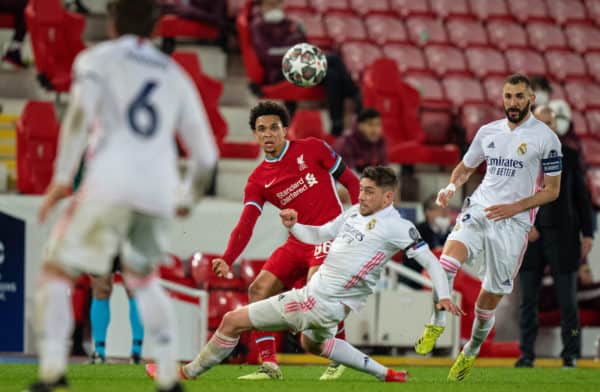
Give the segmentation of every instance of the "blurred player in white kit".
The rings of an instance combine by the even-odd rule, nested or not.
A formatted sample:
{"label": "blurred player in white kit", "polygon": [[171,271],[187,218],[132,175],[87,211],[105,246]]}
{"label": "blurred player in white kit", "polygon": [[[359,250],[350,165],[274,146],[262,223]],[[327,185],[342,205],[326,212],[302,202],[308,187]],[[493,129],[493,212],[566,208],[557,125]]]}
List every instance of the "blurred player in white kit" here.
{"label": "blurred player in white kit", "polygon": [[[283,209],[280,213],[283,223],[297,239],[308,244],[318,244],[334,239],[324,262],[304,288],[291,290],[228,312],[211,339],[192,362],[180,368],[180,376],[184,379],[194,378],[218,364],[230,354],[237,344],[241,332],[252,329],[276,331],[290,329],[295,332],[303,332],[301,341],[303,348],[310,352],[372,375],[382,381],[393,382],[405,382],[407,377],[406,372],[386,368],[345,341],[335,338],[338,323],[346,318],[350,311],[359,311],[365,304],[368,296],[372,293],[387,261],[401,249],[425,267],[440,294],[436,307],[458,315],[463,312],[451,302],[446,278],[440,265],[412,223],[403,219],[392,204],[398,181],[393,170],[383,167],[367,167],[361,176],[359,202],[333,220],[321,226],[314,226],[297,223],[298,215],[294,209]],[[156,366],[148,363],[146,370],[149,376],[155,377]]]}
{"label": "blurred player in white kit", "polygon": [[[534,117],[530,110],[535,98],[529,80],[525,75],[516,74],[508,77],[503,86],[503,102],[506,118],[489,123],[480,128],[463,159],[452,173],[449,185],[438,193],[437,203],[445,208],[458,188],[464,184],[482,162],[486,162],[487,170],[481,183],[472,195],[467,199],[453,231],[447,239],[440,262],[447,276],[450,288],[459,268],[466,262],[470,262],[482,252],[484,257],[485,271],[482,288],[476,303],[472,334],[447,376],[449,381],[461,381],[469,375],[480,348],[494,325],[496,308],[503,296],[512,292],[514,279],[518,273],[528,241],[528,233],[534,222],[538,206],[554,201],[559,196],[562,165],[561,144],[555,133],[545,124]],[[431,321],[415,345],[416,353],[428,354],[444,329],[446,322],[445,311],[434,310]]]}
{"label": "blurred player in white kit", "polygon": [[[109,3],[109,29],[114,39],[84,51],[76,59],[73,67],[74,79],[68,108],[62,126],[54,176],[40,208],[39,219],[43,223],[57,202],[69,194],[76,169],[86,145],[86,173],[81,186],[52,232],[47,244],[36,296],[35,314],[38,331],[39,379],[28,391],[67,391],[66,371],[70,337],[73,325],[70,291],[74,278],[83,273],[105,275],[110,272],[112,260],[122,245],[124,278],[136,298],[148,339],[153,342],[159,366],[156,380],[159,391],[181,391],[176,369],[177,349],[175,312],[153,271],[163,255],[167,225],[174,215],[185,215],[202,193],[202,188],[218,158],[216,146],[203,106],[192,82],[178,65],[154,47],[149,40],[160,12],[153,0],[117,0]],[[179,133],[190,154],[190,169],[182,180],[178,175],[175,130]]]}

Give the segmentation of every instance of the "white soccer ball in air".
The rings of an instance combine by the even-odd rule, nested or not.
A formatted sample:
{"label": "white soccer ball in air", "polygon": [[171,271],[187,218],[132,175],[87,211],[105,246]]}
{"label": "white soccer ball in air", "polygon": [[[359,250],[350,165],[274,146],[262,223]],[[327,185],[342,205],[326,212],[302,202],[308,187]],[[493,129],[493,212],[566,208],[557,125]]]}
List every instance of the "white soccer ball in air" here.
{"label": "white soccer ball in air", "polygon": [[282,71],[286,79],[290,82],[298,86],[305,87],[309,87],[317,85],[323,81],[327,71],[327,61],[323,52],[317,47],[308,43],[301,43],[293,46],[287,51],[282,60]]}

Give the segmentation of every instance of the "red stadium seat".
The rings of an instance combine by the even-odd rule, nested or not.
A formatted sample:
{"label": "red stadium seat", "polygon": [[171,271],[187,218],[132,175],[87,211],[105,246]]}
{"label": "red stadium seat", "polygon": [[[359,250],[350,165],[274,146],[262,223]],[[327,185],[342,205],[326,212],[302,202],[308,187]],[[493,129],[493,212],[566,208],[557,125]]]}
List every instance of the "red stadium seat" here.
{"label": "red stadium seat", "polygon": [[491,48],[468,48],[465,52],[468,69],[475,75],[480,78],[495,75],[506,75],[508,71],[506,62],[502,52]]}
{"label": "red stadium seat", "polygon": [[205,253],[197,252],[191,256],[190,263],[191,276],[197,287],[206,290],[220,289],[223,290],[239,290],[244,291],[247,289],[242,278],[231,275],[227,277],[218,277],[212,270],[212,265],[211,261],[213,258],[220,257],[220,255],[207,254]]}
{"label": "red stadium seat", "polygon": [[529,75],[545,75],[547,71],[546,64],[543,57],[538,53],[532,50],[524,49],[508,49],[505,54],[508,64],[509,72],[520,72]]}
{"label": "red stadium seat", "polygon": [[60,0],[30,0],[25,11],[25,15],[35,60],[35,65],[38,72],[38,79],[44,88],[60,92],[65,92],[69,90],[72,76],[72,65],[75,58],[85,47],[82,36],[85,25],[85,19],[79,14],[68,12],[63,8]]}
{"label": "red stadium seat", "polygon": [[460,111],[460,121],[466,131],[466,139],[467,143],[471,143],[476,133],[480,127],[499,118],[498,114],[498,110],[496,110],[491,106],[487,104],[464,104]]}
{"label": "red stadium seat", "polygon": [[380,45],[391,43],[404,43],[408,42],[408,37],[405,26],[399,18],[385,15],[370,15],[365,18],[365,24],[368,37],[376,43]]}
{"label": "red stadium seat", "polygon": [[321,101],[325,99],[325,94],[324,89],[320,86],[309,88],[304,88],[296,86],[284,81],[270,85],[264,85],[264,70],[259,61],[251,40],[250,23],[254,1],[247,1],[240,11],[236,19],[236,25],[238,33],[238,41],[240,48],[245,71],[250,83],[259,86],[264,98],[273,99],[278,99],[286,101],[313,100],[317,100]]}
{"label": "red stadium seat", "polygon": [[486,77],[483,81],[483,87],[487,98],[487,102],[494,107],[502,107],[503,104],[502,91],[504,85],[505,77],[499,76],[492,76]]}
{"label": "red stadium seat", "polygon": [[436,0],[431,2],[432,9],[435,14],[440,18],[445,19],[449,17],[460,16],[472,16],[467,0]]}
{"label": "red stadium seat", "polygon": [[509,48],[525,48],[529,47],[526,33],[523,27],[520,25],[511,21],[504,21],[492,20],[487,23],[488,39],[489,37],[490,44],[494,45],[501,50],[505,50]]}
{"label": "red stadium seat", "polygon": [[600,82],[600,52],[593,52],[589,53],[586,53],[584,57],[587,67],[589,75],[593,77],[597,81],[595,82]]}
{"label": "red stadium seat", "polygon": [[53,163],[55,158],[60,126],[55,115],[54,105],[50,102],[36,101],[29,101],[25,106],[17,122],[16,154],[17,162],[17,188],[21,193],[30,194],[40,194],[44,193],[53,175]]}
{"label": "red stadium seat", "polygon": [[411,73],[404,75],[404,80],[418,91],[425,103],[429,102],[438,103],[442,102],[449,103],[444,94],[444,90],[438,80],[433,76],[422,73]]}
{"label": "red stadium seat", "polygon": [[382,115],[383,131],[388,144],[393,145],[409,141],[423,142],[425,136],[418,122],[417,113],[420,102],[418,93],[400,79],[400,73],[395,62],[389,59],[379,59],[365,69],[362,85],[363,99],[365,106],[373,107],[380,111]]}
{"label": "red stadium seat", "polygon": [[288,132],[288,136],[290,140],[301,139],[309,137],[315,137],[326,141],[331,144],[335,139],[333,136],[325,132],[320,111],[318,110],[302,109],[298,109],[295,113],[290,124]]}
{"label": "red stadium seat", "polygon": [[285,12],[288,13],[291,11],[314,11],[314,10],[309,0],[286,0],[283,5],[284,5]]}
{"label": "red stadium seat", "polygon": [[0,13],[0,28],[13,28],[14,26],[14,17],[12,14],[6,13]]}
{"label": "red stadium seat", "polygon": [[422,51],[419,47],[411,45],[401,44],[390,44],[383,47],[383,53],[385,57],[392,59],[395,61],[401,73],[404,73],[412,71],[428,71],[428,66]]}
{"label": "red stadium seat", "polygon": [[[576,133],[581,136],[587,135],[595,137],[598,140],[600,140],[600,110],[588,110],[585,114],[585,120],[582,118],[576,121],[575,120],[575,116],[573,116],[574,125]],[[586,119],[588,127],[586,129]],[[584,134],[581,132],[588,131]],[[581,128],[581,130],[577,128]]]}
{"label": "red stadium seat", "polygon": [[586,10],[583,3],[579,0],[546,0],[546,2],[550,16],[560,25],[573,22],[584,22],[588,20]]}
{"label": "red stadium seat", "polygon": [[393,11],[390,8],[389,4],[387,0],[350,0],[351,8],[355,10],[358,14],[363,15],[381,14],[390,15],[394,15]]}
{"label": "red stadium seat", "polygon": [[528,23],[536,21],[553,22],[548,11],[547,7],[543,1],[537,1],[534,7],[530,2],[526,1],[508,1],[509,10],[513,17],[522,23]]}
{"label": "red stadium seat", "polygon": [[600,28],[592,25],[575,24],[565,26],[565,33],[570,47],[580,53],[586,53],[592,51],[600,51]]}
{"label": "red stadium seat", "polygon": [[444,78],[442,81],[445,91],[446,96],[456,107],[460,107],[468,103],[485,103],[486,97],[481,84],[478,80],[470,77],[462,76],[450,76]]}
{"label": "red stadium seat", "polygon": [[411,73],[404,76],[404,79],[418,91],[425,105],[432,104],[438,104],[442,103],[449,104],[448,100],[447,100],[442,87],[438,80],[432,76],[420,73]]}
{"label": "red stadium seat", "polygon": [[286,13],[288,17],[301,23],[305,28],[308,41],[324,50],[331,47],[332,41],[329,37],[322,18],[321,14],[309,11],[301,10],[296,11],[290,11]]}
{"label": "red stadium seat", "polygon": [[488,45],[488,41],[486,29],[480,21],[475,19],[461,18],[451,18],[446,21],[446,26],[449,37],[449,41],[460,48],[465,48],[475,46],[484,46]]}
{"label": "red stadium seat", "polygon": [[343,44],[341,48],[341,52],[345,63],[354,79],[358,80],[364,68],[371,64],[375,60],[383,56],[383,54],[377,46],[367,43],[352,42]]}
{"label": "red stadium seat", "polygon": [[600,85],[581,80],[573,80],[565,82],[565,90],[567,94],[568,101],[575,110],[584,111],[588,109],[596,109],[600,108]]}
{"label": "red stadium seat", "polygon": [[174,52],[172,56],[175,61],[187,72],[193,81],[202,99],[213,132],[220,151],[220,156],[224,158],[253,159],[257,157],[260,152],[258,144],[254,142],[226,142],[225,139],[228,132],[228,126],[220,112],[219,105],[219,101],[223,91],[223,87],[221,82],[208,76],[202,72],[201,65],[197,55],[192,52]]}
{"label": "red stadium seat", "polygon": [[560,83],[553,80],[550,80],[550,84],[552,88],[552,99],[562,99],[566,101],[567,97],[563,87]]}
{"label": "red stadium seat", "polygon": [[583,57],[577,53],[558,50],[547,51],[545,55],[549,73],[555,78],[561,81],[568,79],[581,78],[587,78],[587,72],[585,63]]}
{"label": "red stadium seat", "polygon": [[537,22],[531,22],[526,24],[526,28],[530,44],[533,48],[541,52],[543,52],[549,49],[564,49],[568,48],[566,37],[561,28],[553,23]]}
{"label": "red stadium seat", "polygon": [[587,9],[588,17],[594,21],[596,25],[600,25],[600,0],[586,0],[585,3]]}
{"label": "red stadium seat", "polygon": [[213,290],[209,292],[208,317],[208,329],[217,329],[225,313],[243,306],[248,303],[247,294],[237,292],[222,290]]}
{"label": "red stadium seat", "polygon": [[365,27],[361,18],[353,15],[337,14],[329,14],[325,16],[324,23],[328,31],[328,35],[332,40],[335,43],[339,44],[349,42],[359,42],[366,41],[368,37]]}
{"label": "red stadium seat", "polygon": [[440,20],[430,17],[424,17],[416,16],[407,20],[406,24],[410,40],[414,43],[420,46],[424,46],[432,44],[448,44],[448,38],[444,26]]}
{"label": "red stadium seat", "polygon": [[590,190],[592,202],[596,208],[600,208],[600,167],[596,167],[588,169],[587,174],[588,185]]}
{"label": "red stadium seat", "polygon": [[399,14],[402,18],[427,15],[432,16],[433,14],[430,8],[428,0],[390,0],[390,7]]}
{"label": "red stadium seat", "polygon": [[581,113],[573,110],[572,115],[572,119],[571,119],[573,127],[575,134],[579,137],[583,137],[590,136],[589,134],[588,125],[585,116]]}
{"label": "red stadium seat", "polygon": [[463,74],[468,73],[466,61],[462,53],[459,49],[453,47],[445,46],[430,45],[430,46],[425,47],[424,52],[430,69],[434,71],[438,76],[442,77],[451,74],[461,73]]}
{"label": "red stadium seat", "polygon": [[508,10],[505,0],[470,0],[470,9],[479,19],[483,21],[487,21],[493,19],[509,19],[513,17]]}
{"label": "red stadium seat", "polygon": [[311,4],[314,9],[318,12],[325,15],[329,14],[333,12],[353,13],[348,0],[311,0]]}
{"label": "red stadium seat", "polygon": [[[388,143],[388,157],[393,162],[408,163],[454,164],[458,159],[458,151],[455,146],[435,146],[427,145],[427,135],[419,124],[417,113],[420,103],[418,92],[408,85],[401,81],[399,72],[395,63],[388,59],[380,59],[365,70],[362,86],[363,97],[365,105],[377,108],[382,114],[384,134]],[[437,128],[436,130],[442,137],[439,141],[443,143],[446,139],[447,123],[445,128]]]}
{"label": "red stadium seat", "polygon": [[591,138],[583,138],[581,143],[583,159],[586,164],[593,166],[600,166],[600,140],[595,139]]}
{"label": "red stadium seat", "polygon": [[180,17],[173,15],[165,15],[160,18],[156,27],[155,34],[161,37],[168,37],[172,38],[179,37],[200,39],[207,40],[217,40],[221,33],[219,28],[203,22]]}

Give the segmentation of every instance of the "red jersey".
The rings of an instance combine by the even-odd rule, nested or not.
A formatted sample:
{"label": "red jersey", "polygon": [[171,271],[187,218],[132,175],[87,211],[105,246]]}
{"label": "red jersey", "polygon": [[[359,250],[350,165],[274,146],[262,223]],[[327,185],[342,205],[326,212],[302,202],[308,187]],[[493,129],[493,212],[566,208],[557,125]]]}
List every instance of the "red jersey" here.
{"label": "red jersey", "polygon": [[298,212],[298,223],[312,225],[323,225],[343,213],[343,208],[336,191],[335,182],[332,174],[339,168],[342,163],[341,157],[325,142],[316,138],[307,138],[287,142],[279,156],[274,158],[267,158],[250,174],[244,193],[244,205],[254,205],[261,210],[266,200],[280,209],[291,208]]}

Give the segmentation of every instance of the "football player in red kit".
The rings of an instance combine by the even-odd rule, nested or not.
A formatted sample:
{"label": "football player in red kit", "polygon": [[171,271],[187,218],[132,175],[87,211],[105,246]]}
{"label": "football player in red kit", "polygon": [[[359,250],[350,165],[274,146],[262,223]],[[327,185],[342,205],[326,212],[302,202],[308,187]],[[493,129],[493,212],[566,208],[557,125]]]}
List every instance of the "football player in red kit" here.
{"label": "football player in red kit", "polygon": [[[268,202],[280,209],[291,208],[298,211],[298,221],[303,224],[318,226],[332,220],[344,210],[338,197],[335,184],[336,179],[347,188],[353,204],[357,203],[359,188],[358,178],[327,143],[317,138],[309,138],[290,141],[285,138],[290,118],[285,108],[277,103],[266,101],[260,103],[250,111],[250,126],[265,155],[265,159],[249,176],[244,192],[244,206],[240,219],[230,236],[227,248],[222,258],[213,259],[213,271],[222,277],[229,272],[229,267],[238,257],[251,239],[254,226],[262,211],[264,203]],[[310,277],[322,263],[329,249],[329,243],[316,246],[303,243],[290,235],[287,241],[273,252],[254,281],[249,288],[249,301],[254,302],[266,298],[293,287],[296,282]],[[275,338],[269,332],[253,332],[262,358],[262,365],[256,372],[239,378],[249,380],[282,379],[282,374],[277,364]],[[320,379],[326,380],[339,378],[344,369],[342,365],[332,363]]]}

